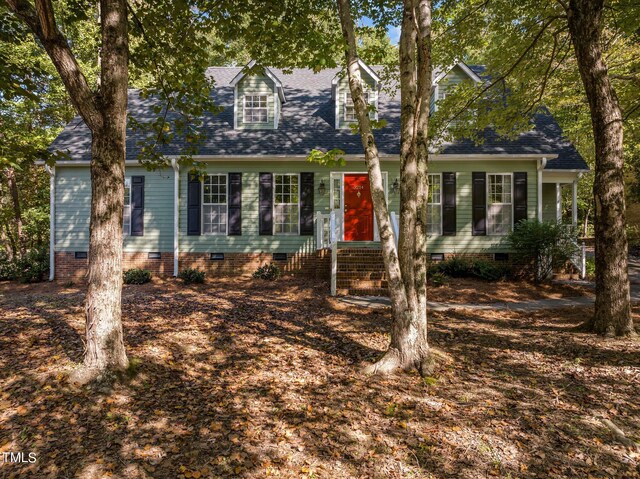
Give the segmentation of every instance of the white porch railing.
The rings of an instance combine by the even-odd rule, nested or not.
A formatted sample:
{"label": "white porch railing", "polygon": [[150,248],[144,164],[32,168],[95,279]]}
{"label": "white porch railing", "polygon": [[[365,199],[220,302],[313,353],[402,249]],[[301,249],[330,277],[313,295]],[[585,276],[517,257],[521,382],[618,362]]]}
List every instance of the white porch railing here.
{"label": "white porch railing", "polygon": [[576,241],[574,244],[576,247],[576,252],[570,259],[570,261],[579,272],[579,277],[583,280],[586,276],[586,246],[584,240],[580,246]]}
{"label": "white porch railing", "polygon": [[[337,289],[337,248],[338,238],[342,236],[338,227],[338,223],[335,210],[328,214],[317,212],[315,216],[316,228],[316,246],[317,250],[326,249],[331,249],[331,295],[335,297]],[[390,219],[397,247],[399,233],[398,218],[396,212],[390,212]]]}

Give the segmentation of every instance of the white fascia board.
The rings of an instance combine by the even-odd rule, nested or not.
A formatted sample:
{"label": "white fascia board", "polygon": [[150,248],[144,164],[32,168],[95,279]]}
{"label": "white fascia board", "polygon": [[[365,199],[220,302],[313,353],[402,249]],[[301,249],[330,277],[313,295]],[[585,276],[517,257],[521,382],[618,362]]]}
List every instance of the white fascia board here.
{"label": "white fascia board", "polygon": [[[264,67],[264,72],[268,78],[270,78],[274,83],[277,91],[283,104],[286,102],[286,98],[284,92],[283,84],[268,67]],[[245,69],[249,69],[253,68],[256,64],[256,60],[252,60],[231,80],[230,85],[236,88],[241,79],[243,79],[246,75]]]}
{"label": "white fascia board", "polygon": [[476,74],[463,62],[459,61],[450,67],[444,69],[438,76],[433,79],[433,85],[437,84],[440,81],[456,66],[460,67],[473,81],[477,83],[481,83],[482,79]]}
{"label": "white fascia board", "polygon": [[[358,63],[360,68],[361,68],[375,80],[376,84],[380,84],[380,77],[376,74],[374,70],[364,63],[362,60],[358,59]],[[332,85],[336,85],[343,74],[343,72],[339,71],[332,80]]]}

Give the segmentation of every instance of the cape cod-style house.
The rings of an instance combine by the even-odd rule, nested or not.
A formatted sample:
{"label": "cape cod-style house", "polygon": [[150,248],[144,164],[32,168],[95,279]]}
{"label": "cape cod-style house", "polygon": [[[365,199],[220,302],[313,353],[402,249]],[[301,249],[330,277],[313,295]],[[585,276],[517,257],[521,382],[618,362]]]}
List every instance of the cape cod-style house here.
{"label": "cape cod-style house", "polygon": [[[127,142],[124,230],[124,268],[143,267],[157,274],[174,275],[188,266],[206,270],[209,276],[250,273],[265,262],[278,263],[285,272],[332,279],[333,290],[375,292],[384,286],[377,234],[360,139],[348,126],[356,120],[346,80],[337,68],[314,72],[300,68],[289,73],[267,68],[260,74],[247,74],[241,67],[212,67],[207,72],[215,80],[214,99],[225,111],[204,116],[206,139],[195,158],[206,164],[206,177],[195,178],[175,161],[186,146],[177,140],[163,147],[169,167],[151,173],[137,163],[137,133],[129,131]],[[453,254],[479,254],[496,260],[509,259],[505,236],[520,219],[561,220],[562,188],[572,188],[572,224],[577,222],[576,191],[578,178],[589,168],[550,114],[542,112],[534,116],[532,129],[513,140],[502,139],[488,130],[481,146],[465,139],[444,145],[430,158],[429,253],[434,261]],[[86,270],[89,243],[90,185],[90,132],[81,119],[75,118],[58,137],[50,148],[66,152],[68,157],[49,169],[51,176],[51,279],[80,278]],[[368,101],[376,107],[378,116],[387,120],[386,126],[375,132],[393,224],[399,209],[399,92],[393,97],[383,89],[376,69],[360,63]],[[462,81],[482,82],[481,69],[460,63],[434,77],[433,109],[451,86]],[[345,152],[347,166],[330,168],[306,161],[311,149],[329,150],[337,147]],[[130,93],[129,109],[134,118],[149,115],[152,101]]]}

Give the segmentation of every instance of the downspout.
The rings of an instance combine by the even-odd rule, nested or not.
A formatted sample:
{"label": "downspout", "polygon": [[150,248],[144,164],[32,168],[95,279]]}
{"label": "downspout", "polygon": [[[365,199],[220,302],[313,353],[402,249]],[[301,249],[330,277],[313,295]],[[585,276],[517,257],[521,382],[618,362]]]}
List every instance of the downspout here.
{"label": "downspout", "polygon": [[55,205],[55,168],[45,164],[45,169],[50,177],[50,240],[49,244],[50,266],[50,270],[49,281],[53,281],[55,277]]}
{"label": "downspout", "polygon": [[538,219],[541,223],[543,219],[543,210],[542,187],[542,173],[547,163],[547,159],[548,158],[544,157],[539,160],[537,171],[537,193]]}
{"label": "downspout", "polygon": [[174,271],[173,276],[177,278],[179,271],[179,181],[179,177],[180,167],[175,158],[170,161],[174,171],[174,248],[173,255]]}

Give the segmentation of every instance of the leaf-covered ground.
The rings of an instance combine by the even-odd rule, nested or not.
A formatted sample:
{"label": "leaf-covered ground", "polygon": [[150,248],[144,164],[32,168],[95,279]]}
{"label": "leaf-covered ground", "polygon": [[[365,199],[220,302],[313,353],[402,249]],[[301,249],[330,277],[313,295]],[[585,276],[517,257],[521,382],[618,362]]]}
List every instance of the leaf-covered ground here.
{"label": "leaf-covered ground", "polygon": [[136,376],[111,388],[77,389],[67,384],[62,371],[82,359],[83,289],[48,285],[26,286],[0,283],[0,452],[36,452],[36,464],[0,464],[0,477],[69,478],[123,477],[128,478],[475,478],[640,478],[639,454],[623,448],[599,420],[609,418],[631,438],[640,439],[640,343],[629,340],[606,340],[572,330],[590,311],[575,309],[534,313],[457,311],[431,314],[431,341],[454,360],[431,379],[403,373],[389,378],[364,378],[357,372],[360,362],[377,358],[388,342],[388,311],[355,309],[326,296],[327,286],[291,280],[263,284],[240,279],[187,288],[172,281],[124,289],[124,322],[129,356],[138,364]]}

